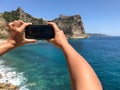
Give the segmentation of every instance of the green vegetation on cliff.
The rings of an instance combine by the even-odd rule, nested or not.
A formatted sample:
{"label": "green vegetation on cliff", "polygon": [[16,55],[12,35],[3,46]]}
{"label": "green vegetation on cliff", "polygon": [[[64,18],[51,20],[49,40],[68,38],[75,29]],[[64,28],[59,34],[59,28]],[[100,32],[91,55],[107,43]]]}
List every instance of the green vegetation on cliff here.
{"label": "green vegetation on cliff", "polygon": [[10,12],[4,12],[2,16],[3,16],[3,18],[7,21],[5,22],[10,22],[16,20],[20,19],[19,18],[19,16],[18,12],[14,11]]}
{"label": "green vegetation on cliff", "polygon": [[26,22],[30,22],[34,24],[45,24],[45,22],[41,17],[40,19],[32,17],[31,15],[26,13],[19,7],[18,8],[18,9],[14,11],[8,12],[4,12],[2,16],[6,21],[6,22],[10,23],[8,22],[11,22],[15,20],[19,20],[20,19]]}

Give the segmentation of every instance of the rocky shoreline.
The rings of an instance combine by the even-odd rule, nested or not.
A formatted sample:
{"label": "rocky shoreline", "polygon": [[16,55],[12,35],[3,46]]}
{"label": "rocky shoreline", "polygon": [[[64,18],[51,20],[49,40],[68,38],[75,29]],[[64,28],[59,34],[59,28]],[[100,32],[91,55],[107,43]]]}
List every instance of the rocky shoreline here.
{"label": "rocky shoreline", "polygon": [[0,83],[0,90],[19,90],[18,87],[12,84],[10,84]]}
{"label": "rocky shoreline", "polygon": [[[0,82],[0,90],[19,90],[18,86],[14,85],[10,83],[4,83]],[[3,77],[0,73],[0,79],[4,78]],[[6,80],[6,82],[7,82],[7,81]]]}

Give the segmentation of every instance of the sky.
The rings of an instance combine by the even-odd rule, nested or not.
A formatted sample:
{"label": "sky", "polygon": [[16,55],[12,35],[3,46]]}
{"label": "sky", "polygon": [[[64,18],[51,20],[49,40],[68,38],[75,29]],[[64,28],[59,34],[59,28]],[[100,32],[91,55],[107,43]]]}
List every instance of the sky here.
{"label": "sky", "polygon": [[64,15],[69,16],[79,14],[82,18],[83,23],[85,28],[86,33],[99,33],[106,34],[114,36],[120,36],[120,0],[0,0],[0,13],[6,11],[16,10],[19,7],[21,7],[25,12],[30,14],[35,17],[40,18],[42,18],[46,20],[52,20],[55,18],[59,17],[59,15]]}

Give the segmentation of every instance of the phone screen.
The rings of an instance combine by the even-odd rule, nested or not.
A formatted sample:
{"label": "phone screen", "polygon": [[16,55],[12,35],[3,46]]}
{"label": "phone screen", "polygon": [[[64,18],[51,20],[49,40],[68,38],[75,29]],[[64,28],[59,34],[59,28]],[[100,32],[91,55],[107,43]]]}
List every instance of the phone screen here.
{"label": "phone screen", "polygon": [[26,27],[25,30],[25,38],[30,39],[35,39],[39,40],[44,39],[50,39],[55,37],[53,36],[55,36],[53,27],[50,25],[30,25]]}

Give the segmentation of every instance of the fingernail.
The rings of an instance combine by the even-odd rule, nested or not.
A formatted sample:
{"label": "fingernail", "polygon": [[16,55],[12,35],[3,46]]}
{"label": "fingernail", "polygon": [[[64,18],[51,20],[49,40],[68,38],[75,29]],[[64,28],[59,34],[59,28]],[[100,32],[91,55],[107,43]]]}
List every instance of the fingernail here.
{"label": "fingernail", "polygon": [[12,23],[12,22],[8,24],[9,25],[13,24]]}
{"label": "fingernail", "polygon": [[31,22],[27,24],[33,24]]}

